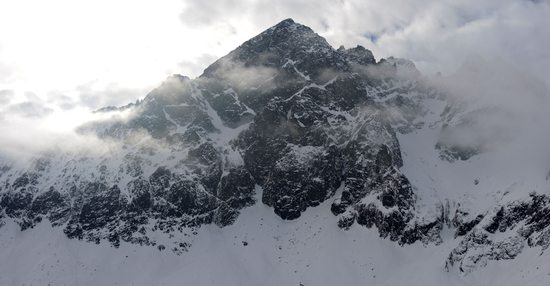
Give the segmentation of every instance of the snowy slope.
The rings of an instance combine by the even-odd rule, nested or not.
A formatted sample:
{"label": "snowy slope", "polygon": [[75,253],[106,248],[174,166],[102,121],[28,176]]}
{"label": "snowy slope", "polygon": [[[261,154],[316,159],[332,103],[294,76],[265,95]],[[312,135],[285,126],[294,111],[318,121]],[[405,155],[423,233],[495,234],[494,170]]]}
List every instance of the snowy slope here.
{"label": "snowy slope", "polygon": [[515,260],[491,263],[483,270],[464,277],[456,272],[445,272],[444,263],[449,251],[457,242],[451,239],[440,245],[423,246],[419,243],[405,247],[399,247],[389,240],[379,238],[376,232],[357,225],[347,231],[340,230],[335,223],[336,218],[329,213],[330,204],[325,204],[307,211],[302,220],[285,221],[276,216],[268,207],[258,204],[244,210],[241,218],[235,224],[222,229],[212,226],[204,226],[196,238],[190,251],[179,256],[169,251],[160,251],[154,248],[123,244],[118,248],[114,248],[105,243],[97,245],[66,238],[61,232],[53,230],[46,222],[33,229],[22,233],[15,224],[5,225],[0,235],[0,254],[0,285],[92,285],[301,285],[397,285],[542,285],[550,279],[550,254],[533,249],[521,254]]}

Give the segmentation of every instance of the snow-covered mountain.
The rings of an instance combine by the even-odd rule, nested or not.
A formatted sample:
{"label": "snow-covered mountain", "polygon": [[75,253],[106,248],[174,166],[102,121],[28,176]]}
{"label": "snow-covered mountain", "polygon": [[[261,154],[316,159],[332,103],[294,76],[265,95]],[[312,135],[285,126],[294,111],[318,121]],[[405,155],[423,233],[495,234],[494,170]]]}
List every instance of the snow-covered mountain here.
{"label": "snow-covered mountain", "polygon": [[98,110],[107,119],[87,123],[77,130],[83,136],[97,137],[102,143],[91,150],[56,147],[25,162],[5,158],[0,165],[0,285],[300,285],[543,285],[550,280],[550,184],[546,154],[518,151],[533,142],[546,142],[523,128],[539,118],[504,100],[498,102],[464,94],[519,93],[544,111],[548,93],[510,69],[504,74],[522,83],[511,86],[509,77],[480,80],[479,69],[469,62],[455,76],[429,79],[421,75],[410,60],[391,58],[376,61],[372,53],[363,47],[335,49],[308,27],[287,19],[254,37],[206,68],[196,80],[175,74],[137,103]]}

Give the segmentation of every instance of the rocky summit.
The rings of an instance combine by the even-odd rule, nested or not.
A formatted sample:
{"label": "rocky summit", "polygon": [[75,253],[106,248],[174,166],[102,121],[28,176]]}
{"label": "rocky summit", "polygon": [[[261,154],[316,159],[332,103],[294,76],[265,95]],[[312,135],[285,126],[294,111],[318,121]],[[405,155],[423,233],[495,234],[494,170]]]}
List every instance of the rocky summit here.
{"label": "rocky summit", "polygon": [[[95,152],[54,149],[24,163],[5,161],[0,164],[0,224],[14,222],[25,232],[45,223],[70,238],[120,247],[122,243],[149,246],[183,255],[193,247],[193,240],[207,225],[223,229],[241,220],[245,209],[260,204],[270,208],[283,224],[306,219],[304,215],[323,204],[323,214],[334,217],[334,226],[344,233],[356,228],[368,229],[404,248],[416,243],[431,248],[452,241],[446,260],[440,261],[441,269],[469,273],[491,261],[513,259],[525,249],[535,248],[543,252],[550,246],[550,197],[541,190],[523,190],[525,195],[481,207],[468,206],[469,199],[440,196],[435,199],[426,195],[428,187],[413,180],[404,161],[403,140],[428,129],[437,139],[423,146],[438,154],[441,164],[463,164],[486,153],[485,144],[454,144],[448,139],[454,131],[470,124],[472,116],[484,111],[457,102],[422,76],[411,61],[391,57],[376,61],[371,51],[361,46],[336,49],[310,28],[287,19],[257,35],[206,68],[201,76],[194,79],[174,74],[139,101],[123,107],[110,107],[95,111],[107,119],[87,123],[79,128],[79,135],[98,137],[107,147]],[[479,184],[468,180],[460,187],[473,191]]]}

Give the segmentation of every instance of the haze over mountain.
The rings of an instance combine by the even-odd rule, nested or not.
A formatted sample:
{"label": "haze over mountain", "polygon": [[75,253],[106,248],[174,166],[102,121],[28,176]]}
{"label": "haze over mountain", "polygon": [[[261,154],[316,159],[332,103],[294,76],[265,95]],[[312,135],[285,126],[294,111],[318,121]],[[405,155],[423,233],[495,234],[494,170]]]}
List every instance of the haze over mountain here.
{"label": "haze over mountain", "polygon": [[[120,107],[110,106],[99,109],[79,125],[76,132],[45,143],[23,157],[5,148],[0,166],[0,284],[135,285],[197,284],[202,285],[402,285],[540,285],[549,279],[550,211],[550,137],[546,131],[549,92],[543,82],[503,60],[468,59],[454,75],[431,78],[422,75],[411,60],[390,57],[376,61],[372,52],[361,46],[335,48],[310,28],[288,18],[247,41],[206,68],[197,79],[173,74],[142,99]],[[20,111],[35,114],[49,111],[20,105]]]}

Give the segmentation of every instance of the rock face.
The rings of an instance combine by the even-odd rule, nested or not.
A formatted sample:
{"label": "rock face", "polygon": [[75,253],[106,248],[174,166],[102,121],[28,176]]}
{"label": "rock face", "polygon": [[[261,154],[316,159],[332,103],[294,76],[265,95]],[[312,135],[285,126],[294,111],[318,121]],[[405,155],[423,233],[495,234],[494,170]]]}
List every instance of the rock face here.
{"label": "rock face", "polygon": [[550,245],[550,200],[548,196],[532,193],[528,200],[514,202],[498,208],[484,219],[478,218],[469,224],[473,230],[456,232],[459,236],[466,235],[459,244],[450,254],[446,263],[448,269],[456,265],[461,272],[470,272],[487,264],[488,260],[496,260],[513,259],[526,247],[541,247],[544,252]]}
{"label": "rock face", "polygon": [[[418,215],[416,191],[401,170],[403,161],[397,133],[410,132],[424,123],[420,119],[427,112],[422,100],[438,97],[438,93],[421,82],[419,73],[410,61],[393,58],[376,61],[371,52],[363,47],[335,49],[309,28],[287,19],[251,39],[207,68],[201,76],[193,80],[179,75],[171,76],[142,100],[121,108],[107,108],[96,111],[114,115],[111,119],[82,126],[79,132],[104,139],[109,149],[92,154],[61,152],[46,153],[25,166],[7,164],[0,168],[0,220],[12,219],[18,222],[22,229],[33,227],[44,219],[61,228],[68,237],[100,242],[106,239],[116,247],[123,241],[166,248],[154,239],[160,233],[173,238],[175,233],[194,234],[201,225],[214,223],[220,227],[231,225],[238,217],[241,209],[262,202],[284,220],[298,219],[307,209],[328,201],[341,229],[348,229],[355,224],[376,229],[382,237],[404,244],[441,242],[441,230],[446,226],[454,229],[463,240],[448,258],[447,266],[459,264],[461,269],[471,268],[472,261],[513,258],[524,245],[549,247],[548,198],[534,195],[529,202],[504,207],[493,216],[481,214],[470,220],[464,212],[457,211],[451,220],[448,207],[439,206],[437,216],[425,217]],[[509,240],[497,242],[490,240],[493,233],[518,230]],[[476,153],[448,148],[444,143],[437,145],[464,160]],[[179,254],[190,246],[189,242],[177,240],[172,250]]]}

